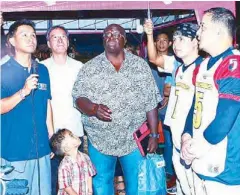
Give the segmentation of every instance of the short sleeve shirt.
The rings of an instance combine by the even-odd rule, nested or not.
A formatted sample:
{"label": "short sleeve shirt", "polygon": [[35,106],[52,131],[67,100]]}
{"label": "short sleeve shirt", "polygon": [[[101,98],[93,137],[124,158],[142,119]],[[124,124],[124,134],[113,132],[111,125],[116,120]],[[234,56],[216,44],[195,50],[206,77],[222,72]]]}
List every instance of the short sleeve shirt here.
{"label": "short sleeve shirt", "polygon": [[83,136],[83,126],[81,120],[81,114],[74,106],[72,95],[72,89],[78,73],[80,69],[81,69],[83,65],[82,63],[71,58],[67,57],[66,63],[60,65],[55,63],[53,57],[51,57],[41,62],[48,68],[51,82],[52,101],[53,117],[55,132],[61,129],[66,128],[79,137]]}
{"label": "short sleeve shirt", "polygon": [[[48,101],[51,98],[50,81],[47,68],[43,64],[38,64],[38,88],[15,106],[13,109],[6,113],[1,115],[1,157],[2,157],[9,161],[18,161],[29,160],[39,158],[50,153],[47,124],[46,126],[47,115]],[[24,67],[11,57],[6,63],[0,66],[1,74],[1,99],[10,97],[23,88],[26,80],[31,74],[27,67]],[[36,150],[36,143],[38,144],[38,154]]]}
{"label": "short sleeve shirt", "polygon": [[159,72],[172,73],[174,69],[174,64],[175,60],[176,60],[174,56],[163,55],[164,61],[164,69],[160,67],[158,67]]}
{"label": "short sleeve shirt", "polygon": [[91,144],[101,152],[108,155],[121,156],[128,154],[137,148],[137,146],[133,138],[133,133],[146,120],[146,113],[157,107],[160,100],[160,94],[153,77],[149,65],[143,59],[128,52],[125,52],[125,59],[119,71],[117,72],[112,64],[109,62],[104,53],[101,54],[85,64],[79,73],[73,89],[73,95],[74,99],[81,97],[85,97],[98,104],[103,104],[109,107],[112,112],[112,122],[105,122],[100,120],[95,117],[90,117],[82,114],[84,127],[88,134]]}
{"label": "short sleeve shirt", "polygon": [[59,188],[58,195],[67,195],[63,188],[72,187],[76,193],[79,195],[87,195],[88,188],[87,187],[87,181],[88,177],[93,177],[96,173],[96,172],[95,168],[90,159],[86,154],[79,152],[78,155],[78,160],[74,159],[69,156],[65,156],[61,162],[58,171],[58,180]]}

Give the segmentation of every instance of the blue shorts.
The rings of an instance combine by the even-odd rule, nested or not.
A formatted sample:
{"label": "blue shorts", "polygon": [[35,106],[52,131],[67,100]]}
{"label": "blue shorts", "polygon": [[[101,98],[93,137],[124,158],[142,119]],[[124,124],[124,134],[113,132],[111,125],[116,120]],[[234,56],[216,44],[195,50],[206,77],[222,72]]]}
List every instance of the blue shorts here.
{"label": "blue shorts", "polygon": [[[1,158],[0,159],[2,167],[4,165],[10,165],[14,166],[14,170],[10,173],[3,176],[3,178],[7,180],[18,179],[26,179],[28,182],[29,191],[28,195],[39,195],[38,182],[38,170],[37,161],[36,159],[32,160],[22,161],[17,161],[11,162]],[[40,175],[40,191],[41,195],[51,195],[51,172],[50,161],[50,157],[51,156],[48,155],[44,156],[39,159]]]}

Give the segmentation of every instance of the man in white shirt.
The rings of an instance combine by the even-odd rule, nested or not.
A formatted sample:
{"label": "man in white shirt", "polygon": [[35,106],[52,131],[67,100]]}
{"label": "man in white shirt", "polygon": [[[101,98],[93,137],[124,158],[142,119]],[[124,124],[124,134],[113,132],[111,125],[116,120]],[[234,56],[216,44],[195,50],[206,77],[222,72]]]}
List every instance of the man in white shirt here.
{"label": "man in white shirt", "polygon": [[[69,33],[64,27],[60,26],[54,26],[48,30],[46,37],[48,46],[52,52],[52,56],[49,58],[41,62],[43,64],[47,67],[49,72],[50,78],[52,97],[53,120],[54,124],[55,132],[63,128],[69,129],[72,133],[76,135],[82,139],[83,135],[83,126],[81,120],[81,114],[74,106],[72,95],[72,89],[78,73],[84,64],[71,58],[67,54],[67,50],[69,46]],[[55,158],[52,162],[52,185],[53,195],[56,193],[57,168],[59,164],[59,160]]]}
{"label": "man in white shirt", "polygon": [[[164,54],[159,55],[157,51],[156,47],[154,43],[153,32],[153,24],[151,20],[146,20],[144,26],[144,30],[147,35],[147,48],[149,61],[153,64],[156,65],[159,72],[169,73],[172,74],[172,81],[171,86],[170,97],[171,97],[175,96],[173,95],[175,91],[175,74],[177,69],[181,64],[175,57],[174,55],[167,55],[163,53]],[[168,106],[167,108],[165,117],[164,122],[165,125],[170,126],[171,124],[171,115],[175,105],[174,104],[174,99],[170,98],[168,102]],[[163,41],[162,46],[164,42],[165,41]]]}

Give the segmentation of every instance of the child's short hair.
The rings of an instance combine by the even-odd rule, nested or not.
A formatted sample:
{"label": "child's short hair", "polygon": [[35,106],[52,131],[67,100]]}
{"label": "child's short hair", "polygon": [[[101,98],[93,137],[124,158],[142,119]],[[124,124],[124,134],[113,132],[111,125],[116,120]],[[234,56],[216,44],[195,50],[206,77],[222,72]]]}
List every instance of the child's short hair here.
{"label": "child's short hair", "polygon": [[65,138],[65,135],[67,131],[70,131],[66,129],[61,129],[56,132],[58,133],[53,134],[53,135],[50,140],[51,148],[53,153],[55,153],[55,154],[60,156],[64,156],[64,152],[62,143]]}

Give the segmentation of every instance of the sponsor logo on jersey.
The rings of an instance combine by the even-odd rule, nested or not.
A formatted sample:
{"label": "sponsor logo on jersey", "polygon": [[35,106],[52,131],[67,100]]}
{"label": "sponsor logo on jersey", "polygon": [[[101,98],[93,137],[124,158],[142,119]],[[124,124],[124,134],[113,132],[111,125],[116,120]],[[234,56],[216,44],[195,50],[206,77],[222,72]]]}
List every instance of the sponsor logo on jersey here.
{"label": "sponsor logo on jersey", "polygon": [[176,85],[176,87],[178,87],[182,88],[186,90],[189,90],[191,88],[189,86],[181,82],[177,82]]}
{"label": "sponsor logo on jersey", "polygon": [[219,165],[209,165],[208,167],[208,171],[211,173],[213,173],[218,174],[219,172]]}
{"label": "sponsor logo on jersey", "polygon": [[213,88],[211,84],[201,82],[197,82],[196,85],[196,87],[202,88],[207,90],[211,90]]}
{"label": "sponsor logo on jersey", "polygon": [[43,83],[38,83],[38,89],[41,90],[47,90],[47,84]]}

